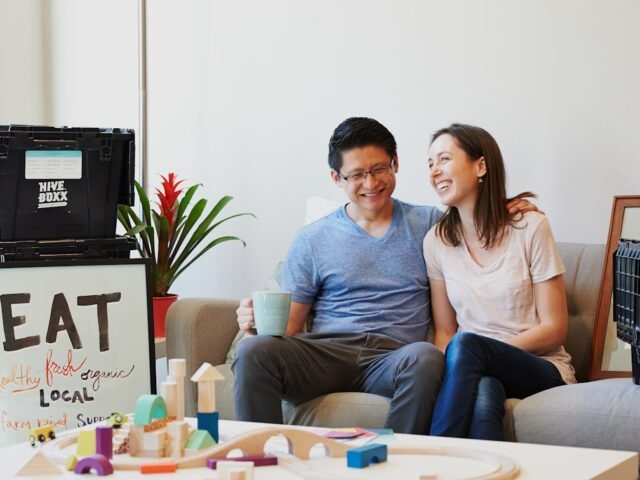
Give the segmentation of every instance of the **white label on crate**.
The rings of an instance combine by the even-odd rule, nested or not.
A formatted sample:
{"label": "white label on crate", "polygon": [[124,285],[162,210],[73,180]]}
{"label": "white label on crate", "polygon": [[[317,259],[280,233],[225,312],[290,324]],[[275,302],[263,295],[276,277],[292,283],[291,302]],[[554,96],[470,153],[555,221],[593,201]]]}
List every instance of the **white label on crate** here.
{"label": "white label on crate", "polygon": [[35,180],[54,179],[82,179],[82,151],[78,150],[48,151],[50,150],[27,150],[25,156],[25,179]]}

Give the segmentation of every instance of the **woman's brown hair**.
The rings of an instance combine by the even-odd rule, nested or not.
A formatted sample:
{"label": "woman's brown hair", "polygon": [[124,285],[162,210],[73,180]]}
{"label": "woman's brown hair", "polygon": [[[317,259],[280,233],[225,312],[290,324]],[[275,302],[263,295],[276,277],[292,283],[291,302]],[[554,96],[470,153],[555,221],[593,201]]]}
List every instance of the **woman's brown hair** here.
{"label": "woman's brown hair", "polygon": [[[486,168],[486,173],[479,184],[478,197],[474,211],[474,222],[479,237],[483,242],[484,248],[488,248],[501,238],[505,226],[514,224],[517,214],[509,214],[506,207],[509,201],[520,198],[535,197],[532,192],[523,192],[512,198],[506,198],[506,176],[502,154],[496,141],[487,131],[479,127],[456,123],[435,132],[432,137],[431,143],[442,135],[447,134],[454,138],[458,146],[474,161],[484,156]],[[461,220],[457,207],[449,207],[436,227],[436,234],[448,244],[458,246],[461,241]]]}

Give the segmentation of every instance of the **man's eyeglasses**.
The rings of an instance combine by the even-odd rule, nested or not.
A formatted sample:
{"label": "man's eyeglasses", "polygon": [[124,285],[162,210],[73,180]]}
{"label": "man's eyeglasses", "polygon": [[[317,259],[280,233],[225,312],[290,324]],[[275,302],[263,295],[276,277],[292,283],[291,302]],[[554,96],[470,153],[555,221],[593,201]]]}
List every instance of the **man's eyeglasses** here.
{"label": "man's eyeglasses", "polygon": [[374,178],[381,177],[388,175],[392,172],[394,164],[394,160],[392,160],[388,166],[383,166],[377,167],[371,170],[359,173],[352,174],[347,176],[342,175],[338,170],[336,172],[340,178],[348,182],[353,185],[358,185],[364,183],[368,175],[372,175]]}

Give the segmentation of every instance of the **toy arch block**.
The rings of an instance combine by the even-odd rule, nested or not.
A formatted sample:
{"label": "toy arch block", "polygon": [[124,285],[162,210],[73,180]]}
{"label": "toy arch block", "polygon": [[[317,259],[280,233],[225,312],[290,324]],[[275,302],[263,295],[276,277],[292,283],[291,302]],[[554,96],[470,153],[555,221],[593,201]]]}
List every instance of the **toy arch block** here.
{"label": "toy arch block", "polygon": [[166,403],[162,397],[158,395],[146,394],[139,397],[136,403],[134,421],[135,425],[142,426],[150,424],[152,420],[159,419],[163,419],[167,417],[167,408]]}
{"label": "toy arch block", "polygon": [[81,459],[76,466],[74,472],[77,474],[87,474],[91,472],[91,470],[95,470],[98,476],[104,476],[113,474],[114,469],[109,460],[103,455],[97,454]]}
{"label": "toy arch block", "polygon": [[381,463],[387,461],[387,446],[383,444],[372,444],[354,449],[347,450],[347,466],[351,468],[363,468],[367,467],[372,463]]}

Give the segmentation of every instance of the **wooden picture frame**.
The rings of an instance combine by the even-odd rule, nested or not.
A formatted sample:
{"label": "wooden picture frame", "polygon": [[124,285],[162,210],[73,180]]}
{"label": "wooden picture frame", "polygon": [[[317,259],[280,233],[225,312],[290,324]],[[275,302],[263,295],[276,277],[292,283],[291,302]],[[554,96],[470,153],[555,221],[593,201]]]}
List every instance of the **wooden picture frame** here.
{"label": "wooden picture frame", "polygon": [[631,349],[617,338],[612,312],[613,276],[613,256],[617,248],[619,238],[633,238],[640,239],[640,196],[614,196],[604,264],[593,332],[589,379],[594,380],[609,378],[622,378],[631,377]]}

